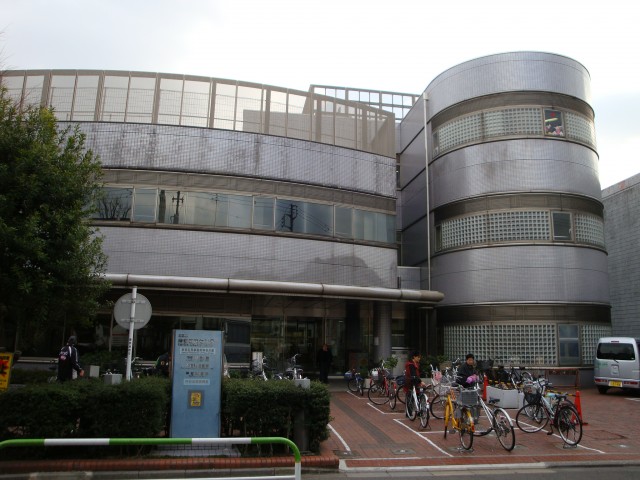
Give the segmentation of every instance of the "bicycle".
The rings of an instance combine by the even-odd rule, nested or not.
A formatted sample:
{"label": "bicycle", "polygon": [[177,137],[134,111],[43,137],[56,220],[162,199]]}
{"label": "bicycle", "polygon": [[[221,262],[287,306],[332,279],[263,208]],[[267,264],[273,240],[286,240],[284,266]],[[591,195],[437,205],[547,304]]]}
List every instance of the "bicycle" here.
{"label": "bicycle", "polygon": [[444,418],[445,409],[447,401],[447,396],[452,386],[456,384],[458,364],[460,363],[460,359],[458,359],[454,362],[444,362],[440,365],[444,369],[444,373],[437,368],[432,367],[432,381],[434,385],[434,396],[430,400],[430,409],[431,415],[435,418],[440,419]]}
{"label": "bicycle", "polygon": [[297,364],[297,357],[302,354],[298,353],[292,356],[289,360],[289,367],[286,369],[285,374],[286,377],[291,380],[296,379],[303,379],[303,367]]}
{"label": "bicycle", "polygon": [[513,421],[506,410],[496,405],[499,400],[489,400],[488,404],[483,400],[479,385],[478,384],[472,389],[476,394],[477,407],[483,410],[488,421],[486,427],[478,421],[479,413],[474,419],[474,436],[484,436],[494,431],[497,438],[502,447],[507,451],[512,451],[515,446],[515,430],[513,425]]}
{"label": "bicycle", "polygon": [[508,371],[503,366],[499,366],[496,374],[498,381],[497,388],[506,389],[514,389],[521,391],[525,382],[533,382],[533,376],[522,367],[517,367],[511,366]]}
{"label": "bicycle", "polygon": [[[248,373],[248,377],[255,380],[268,381],[270,378],[274,380],[281,380],[285,377],[280,373],[273,373],[274,369],[269,367],[268,364],[267,357],[263,356],[261,361],[258,359],[253,360],[251,363],[251,367]],[[271,377],[267,376],[267,371],[272,372]]]}
{"label": "bicycle", "polygon": [[583,432],[583,425],[579,413],[574,405],[567,400],[567,394],[553,394],[553,397],[547,397],[546,393],[547,387],[552,386],[544,378],[525,384],[524,391],[526,403],[518,412],[516,416],[516,423],[519,429],[526,433],[538,432],[550,424],[550,431],[546,433],[552,436],[554,427],[558,430],[560,436],[566,445],[575,446],[580,442]]}
{"label": "bicycle", "polygon": [[452,386],[447,394],[445,407],[444,420],[444,437],[446,440],[450,425],[453,432],[458,431],[461,446],[466,450],[471,450],[473,443],[475,426],[472,413],[467,403],[475,403],[477,395],[475,391],[464,390],[457,386]]}
{"label": "bicycle", "polygon": [[419,416],[422,429],[427,428],[429,422],[429,400],[424,387],[417,387],[414,385],[410,390],[410,392],[407,396],[405,407],[405,414],[412,422]]}
{"label": "bicycle", "polygon": [[371,385],[368,391],[368,397],[371,402],[376,405],[383,405],[391,401],[390,406],[392,410],[395,409],[397,396],[395,390],[390,381],[390,372],[385,368],[384,361],[381,362],[381,367],[373,369],[371,373]]}
{"label": "bicycle", "polygon": [[346,372],[344,377],[347,382],[347,386],[348,390],[354,393],[358,393],[362,397],[364,393],[364,380],[359,372],[355,368]]}

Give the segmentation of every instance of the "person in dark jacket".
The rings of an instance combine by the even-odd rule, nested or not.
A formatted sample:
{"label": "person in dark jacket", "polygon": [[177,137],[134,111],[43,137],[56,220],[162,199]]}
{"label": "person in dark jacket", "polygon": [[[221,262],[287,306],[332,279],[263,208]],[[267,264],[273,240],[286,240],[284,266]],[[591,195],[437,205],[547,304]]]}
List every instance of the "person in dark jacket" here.
{"label": "person in dark jacket", "polygon": [[473,387],[479,378],[476,370],[475,363],[475,358],[473,354],[470,353],[466,355],[465,364],[458,369],[456,382],[462,387],[467,388]]}
{"label": "person in dark jacket", "polygon": [[332,363],[332,354],[329,349],[328,344],[325,343],[319,351],[318,351],[316,360],[319,368],[319,380],[323,383],[328,384],[328,373]]}
{"label": "person in dark jacket", "polygon": [[58,358],[58,362],[57,381],[61,383],[66,381],[73,380],[73,372],[75,371],[79,377],[83,376],[84,372],[79,363],[79,355],[76,347],[77,341],[75,336],[70,336],[66,345],[61,348]]}

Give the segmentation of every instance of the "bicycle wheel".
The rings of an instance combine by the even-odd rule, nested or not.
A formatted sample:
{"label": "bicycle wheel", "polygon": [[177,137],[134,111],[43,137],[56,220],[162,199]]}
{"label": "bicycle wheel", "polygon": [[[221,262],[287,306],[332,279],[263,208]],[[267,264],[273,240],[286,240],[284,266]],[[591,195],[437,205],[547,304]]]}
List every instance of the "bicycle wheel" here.
{"label": "bicycle wheel", "polygon": [[348,380],[347,384],[348,390],[354,393],[358,392],[358,381],[355,376],[354,377],[349,380]]}
{"label": "bicycle wheel", "polygon": [[391,409],[391,410],[395,410],[397,401],[397,390],[395,386],[396,385],[391,384],[389,387],[389,405]]}
{"label": "bicycle wheel", "polygon": [[493,423],[493,429],[495,432],[499,442],[506,451],[511,451],[515,446],[515,432],[511,418],[505,410],[501,408],[496,408],[493,413],[494,414]]}
{"label": "bicycle wheel", "polygon": [[417,405],[416,405],[412,394],[408,394],[407,396],[407,400],[405,406],[405,413],[408,418],[412,421],[416,420],[417,412]]}
{"label": "bicycle wheel", "polygon": [[445,407],[447,403],[447,399],[446,395],[444,396],[437,395],[430,401],[430,412],[433,417],[437,419],[441,419],[445,418]]}
{"label": "bicycle wheel", "polygon": [[387,391],[385,387],[381,385],[373,384],[370,388],[368,392],[368,397],[370,401],[376,405],[383,405],[389,401],[389,397]]}
{"label": "bicycle wheel", "polygon": [[396,396],[397,400],[401,403],[405,404],[406,402],[406,392],[403,386],[399,386],[397,387]]}
{"label": "bicycle wheel", "polygon": [[537,432],[543,429],[549,423],[549,417],[545,408],[540,403],[523,406],[518,412],[516,416],[516,423],[519,429],[524,432],[529,433]]}
{"label": "bicycle wheel", "polygon": [[474,428],[474,424],[472,414],[470,410],[466,407],[462,407],[459,429],[460,441],[461,445],[465,450],[469,450],[472,448],[474,436],[473,434]]}
{"label": "bicycle wheel", "polygon": [[418,415],[420,418],[420,424],[423,429],[427,427],[429,423],[429,405],[426,393],[419,396],[419,406]]}
{"label": "bicycle wheel", "polygon": [[583,431],[582,424],[579,414],[575,408],[569,405],[561,405],[557,413],[555,424],[563,441],[568,445],[577,445],[581,440]]}
{"label": "bicycle wheel", "polygon": [[357,391],[360,396],[363,396],[364,394],[364,381],[363,379],[359,379],[357,382]]}
{"label": "bicycle wheel", "polygon": [[430,404],[435,397],[436,397],[437,393],[434,386],[431,384],[424,389],[424,393],[426,394]]}

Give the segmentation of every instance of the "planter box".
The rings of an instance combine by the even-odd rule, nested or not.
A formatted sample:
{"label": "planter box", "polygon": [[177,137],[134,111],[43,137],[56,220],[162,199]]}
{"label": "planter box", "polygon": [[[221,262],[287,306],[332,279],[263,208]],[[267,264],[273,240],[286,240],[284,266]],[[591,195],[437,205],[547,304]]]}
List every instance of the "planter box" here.
{"label": "planter box", "polygon": [[495,388],[491,386],[487,386],[487,402],[491,399],[497,399],[500,401],[496,404],[500,407],[508,409],[520,409],[523,405],[524,395],[516,390],[514,389],[508,390]]}

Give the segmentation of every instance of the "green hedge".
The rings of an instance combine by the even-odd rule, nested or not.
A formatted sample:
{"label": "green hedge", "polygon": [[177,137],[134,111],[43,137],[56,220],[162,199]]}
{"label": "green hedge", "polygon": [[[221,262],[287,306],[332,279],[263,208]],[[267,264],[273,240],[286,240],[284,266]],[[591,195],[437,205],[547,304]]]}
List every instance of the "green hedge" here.
{"label": "green hedge", "polygon": [[[0,440],[15,438],[69,438],[154,437],[164,435],[170,407],[170,380],[160,377],[146,377],[117,385],[106,385],[98,379],[84,379],[63,384],[39,384],[10,389],[0,394]],[[320,443],[328,437],[327,426],[330,420],[329,392],[326,385],[313,381],[309,390],[301,388],[288,381],[274,381],[264,382],[242,379],[225,379],[222,385],[221,412],[222,436],[281,436],[294,440],[294,422],[303,411],[310,451],[319,451]],[[15,448],[0,450],[0,458],[10,458],[8,450],[15,456]]]}
{"label": "green hedge", "polygon": [[237,379],[227,379],[223,382],[222,395],[222,420],[223,436],[280,436],[294,440],[293,433],[294,423],[299,412],[304,412],[304,426],[308,433],[309,449],[318,453],[321,441],[328,438],[327,426],[330,420],[330,398],[326,385],[312,380],[310,389],[304,389],[289,381],[264,381]]}

